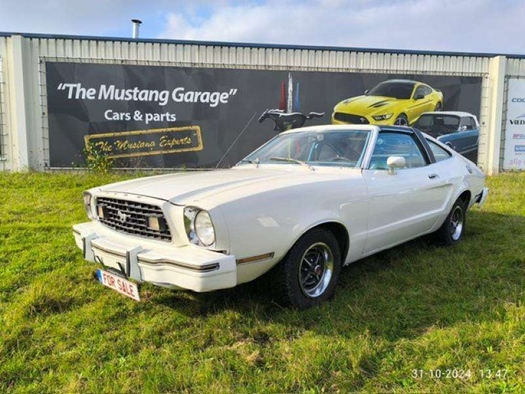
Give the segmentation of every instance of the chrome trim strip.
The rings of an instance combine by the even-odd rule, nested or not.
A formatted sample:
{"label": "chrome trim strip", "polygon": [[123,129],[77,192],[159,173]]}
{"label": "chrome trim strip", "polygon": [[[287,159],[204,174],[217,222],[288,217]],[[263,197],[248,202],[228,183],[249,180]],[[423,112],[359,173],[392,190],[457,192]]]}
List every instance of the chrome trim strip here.
{"label": "chrome trim strip", "polygon": [[169,265],[198,272],[210,272],[215,271],[220,269],[220,263],[214,263],[208,264],[201,266],[196,266],[188,264],[182,262],[178,262],[169,260],[151,260],[138,256],[138,262],[144,264],[152,266],[163,265]]}
{"label": "chrome trim strip", "polygon": [[238,265],[243,264],[257,262],[270,259],[274,257],[274,252],[264,254],[236,260],[236,264]]}

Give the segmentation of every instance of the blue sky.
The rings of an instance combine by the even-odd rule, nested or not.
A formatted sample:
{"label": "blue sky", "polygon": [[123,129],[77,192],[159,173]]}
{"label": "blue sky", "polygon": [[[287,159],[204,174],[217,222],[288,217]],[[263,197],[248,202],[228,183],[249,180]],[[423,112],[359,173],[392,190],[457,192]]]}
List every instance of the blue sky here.
{"label": "blue sky", "polygon": [[330,46],[347,47],[514,54],[525,55],[525,22],[525,0],[281,0],[257,0],[251,1],[229,0],[88,0],[0,0],[0,32],[13,32],[84,35],[89,36],[130,37],[132,30],[131,18],[143,20],[140,30],[140,38],[238,42],[270,44]]}

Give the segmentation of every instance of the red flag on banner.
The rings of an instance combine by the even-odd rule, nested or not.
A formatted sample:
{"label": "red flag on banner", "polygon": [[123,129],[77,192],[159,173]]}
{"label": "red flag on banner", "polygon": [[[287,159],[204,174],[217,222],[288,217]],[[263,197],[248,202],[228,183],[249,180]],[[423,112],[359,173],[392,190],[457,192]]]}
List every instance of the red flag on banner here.
{"label": "red flag on banner", "polygon": [[286,94],[286,90],[285,83],[283,82],[281,82],[281,94],[279,104],[279,109],[285,111],[286,111],[287,105]]}

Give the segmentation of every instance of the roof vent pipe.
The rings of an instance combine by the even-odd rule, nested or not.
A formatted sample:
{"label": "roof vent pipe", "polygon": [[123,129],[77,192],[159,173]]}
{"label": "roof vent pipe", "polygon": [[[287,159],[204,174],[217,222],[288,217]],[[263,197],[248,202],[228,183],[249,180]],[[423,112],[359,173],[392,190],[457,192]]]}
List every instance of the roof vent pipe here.
{"label": "roof vent pipe", "polygon": [[134,39],[138,39],[139,37],[139,28],[142,23],[142,21],[138,19],[132,19],[133,27],[132,38]]}

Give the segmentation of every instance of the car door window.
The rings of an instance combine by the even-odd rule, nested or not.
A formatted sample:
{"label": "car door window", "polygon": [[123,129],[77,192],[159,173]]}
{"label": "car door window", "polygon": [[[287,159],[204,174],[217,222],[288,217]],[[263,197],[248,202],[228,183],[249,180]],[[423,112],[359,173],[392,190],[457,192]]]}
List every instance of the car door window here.
{"label": "car door window", "polygon": [[467,117],[465,117],[461,119],[460,126],[460,131],[463,130],[472,130],[473,128],[473,126],[471,122],[471,118]]}
{"label": "car door window", "polygon": [[430,140],[426,140],[431,149],[435,158],[436,162],[439,162],[447,159],[453,156],[452,155],[449,151],[448,151],[437,144]]}
{"label": "car door window", "polygon": [[378,137],[372,156],[369,169],[385,170],[388,169],[387,162],[388,157],[395,156],[400,157],[404,157],[406,162],[406,168],[415,168],[424,166],[428,164],[428,161],[415,140],[415,136],[411,134],[392,132],[381,132]]}
{"label": "car door window", "polygon": [[424,86],[420,86],[415,90],[414,97],[414,98],[423,97],[426,95],[425,88]]}

